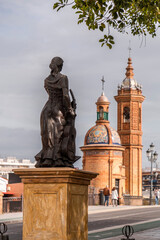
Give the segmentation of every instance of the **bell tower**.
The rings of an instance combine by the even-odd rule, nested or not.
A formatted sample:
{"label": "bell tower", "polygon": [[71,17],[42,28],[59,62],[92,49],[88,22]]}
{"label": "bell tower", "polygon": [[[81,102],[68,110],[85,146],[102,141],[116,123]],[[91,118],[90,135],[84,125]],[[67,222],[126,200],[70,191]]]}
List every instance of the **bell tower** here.
{"label": "bell tower", "polygon": [[103,76],[101,80],[102,82],[102,93],[100,97],[96,103],[97,107],[97,119],[96,123],[109,123],[109,107],[110,103],[104,93],[104,85],[105,81]]}
{"label": "bell tower", "polygon": [[121,85],[118,86],[118,95],[114,97],[117,102],[117,131],[120,136],[121,140],[121,144],[125,147],[124,156],[125,173],[126,179],[125,184],[126,194],[129,194],[129,200],[131,205],[141,205],[142,201],[142,141],[142,103],[145,98],[142,94],[142,86],[138,84],[134,78],[134,76],[131,58],[129,56],[128,61],[128,65],[126,69],[126,76]]}

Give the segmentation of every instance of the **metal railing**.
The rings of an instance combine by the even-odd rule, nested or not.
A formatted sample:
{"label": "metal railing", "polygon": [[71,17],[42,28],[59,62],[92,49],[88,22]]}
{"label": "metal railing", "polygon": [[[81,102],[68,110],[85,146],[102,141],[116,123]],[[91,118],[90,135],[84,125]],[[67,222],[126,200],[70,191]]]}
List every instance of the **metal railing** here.
{"label": "metal railing", "polygon": [[9,240],[9,236],[7,235],[3,235],[7,232],[7,228],[8,229],[6,224],[4,223],[0,223],[0,240]]}
{"label": "metal railing", "polygon": [[22,197],[3,197],[3,213],[15,212],[19,212],[22,211],[23,202]]}

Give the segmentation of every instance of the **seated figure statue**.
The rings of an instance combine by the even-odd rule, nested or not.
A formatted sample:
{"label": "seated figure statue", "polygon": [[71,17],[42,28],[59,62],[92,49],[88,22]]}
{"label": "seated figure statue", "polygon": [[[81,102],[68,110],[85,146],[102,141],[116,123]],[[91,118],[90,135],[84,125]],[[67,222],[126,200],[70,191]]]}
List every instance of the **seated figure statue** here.
{"label": "seated figure statue", "polygon": [[41,129],[42,149],[35,157],[37,162],[35,167],[73,167],[73,163],[81,157],[75,156],[75,136],[76,138],[75,122],[76,112],[75,114],[76,104],[75,99],[73,94],[71,90],[70,91],[72,98],[72,102],[69,96],[68,81],[68,77],[60,73],[62,69],[63,65],[63,60],[59,57],[54,57],[51,62],[49,66],[51,70],[50,75],[46,78],[44,82],[44,86],[49,96],[49,98],[44,107],[41,113],[40,122]]}

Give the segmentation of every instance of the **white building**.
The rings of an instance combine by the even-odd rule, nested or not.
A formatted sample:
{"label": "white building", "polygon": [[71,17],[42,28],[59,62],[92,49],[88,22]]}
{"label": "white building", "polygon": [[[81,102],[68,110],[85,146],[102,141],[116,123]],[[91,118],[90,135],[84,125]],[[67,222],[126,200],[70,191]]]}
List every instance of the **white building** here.
{"label": "white building", "polygon": [[8,175],[9,173],[13,173],[13,171],[11,170],[18,168],[34,168],[35,163],[30,163],[32,162],[28,159],[22,159],[20,160],[15,157],[8,157],[6,158],[0,158],[0,176],[4,177],[8,179]]}
{"label": "white building", "polygon": [[8,180],[2,177],[0,177],[0,192],[7,192],[7,188]]}

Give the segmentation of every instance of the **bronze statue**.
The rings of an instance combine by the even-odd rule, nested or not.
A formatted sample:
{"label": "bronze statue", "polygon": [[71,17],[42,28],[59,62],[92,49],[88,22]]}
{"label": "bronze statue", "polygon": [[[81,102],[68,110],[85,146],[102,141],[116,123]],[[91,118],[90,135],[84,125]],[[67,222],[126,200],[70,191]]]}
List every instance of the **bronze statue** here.
{"label": "bronze statue", "polygon": [[76,114],[75,112],[76,108],[76,104],[74,96],[72,91],[70,91],[72,98],[72,102],[70,101],[68,85],[68,77],[60,73],[62,69],[63,65],[63,60],[59,57],[54,57],[51,62],[49,66],[51,70],[50,75],[46,78],[44,82],[44,86],[49,96],[49,98],[43,109],[41,113],[40,123],[41,127],[42,149],[35,157],[37,162],[35,167],[73,167],[73,163],[79,159],[80,157],[75,156],[75,143],[76,131],[74,126]]}

